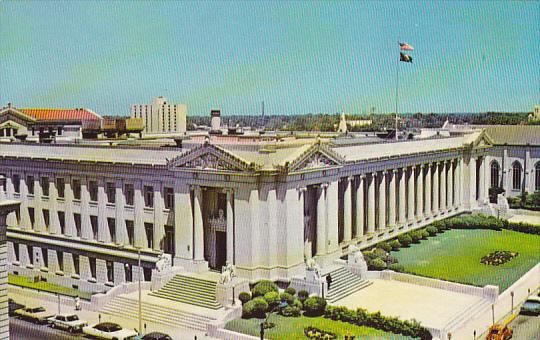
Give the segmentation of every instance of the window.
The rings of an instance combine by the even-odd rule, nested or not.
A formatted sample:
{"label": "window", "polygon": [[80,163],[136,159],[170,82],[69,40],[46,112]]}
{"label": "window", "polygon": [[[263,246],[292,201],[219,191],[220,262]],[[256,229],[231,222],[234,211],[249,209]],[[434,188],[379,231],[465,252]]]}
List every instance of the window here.
{"label": "window", "polygon": [[96,216],[90,216],[91,227],[92,229],[94,241],[98,239],[98,217]]}
{"label": "window", "polygon": [[131,282],[133,281],[133,277],[132,272],[133,274],[132,265],[127,263],[125,265],[125,272],[126,282]]}
{"label": "window", "polygon": [[19,261],[20,257],[19,254],[19,244],[17,243],[12,243],[13,245],[14,254],[15,258],[15,261]]}
{"label": "window", "polygon": [[144,186],[144,195],[145,207],[153,208],[153,198],[154,197],[153,188],[152,186]]}
{"label": "window", "polygon": [[61,271],[63,271],[64,265],[64,259],[63,252],[61,251],[57,251],[58,268]]}
{"label": "window", "polygon": [[491,186],[489,187],[494,188],[499,187],[499,173],[500,169],[499,164],[497,161],[492,161],[491,164],[491,178],[490,176],[491,182]]}
{"label": "window", "polygon": [[80,238],[81,236],[82,238],[81,218],[81,215],[76,213],[74,213],[74,219],[76,231],[76,236]]}
{"label": "window", "polygon": [[112,261],[106,261],[107,273],[107,278],[108,282],[114,282],[114,266]]}
{"label": "window", "polygon": [[126,203],[127,205],[131,205],[132,206],[134,202],[134,189],[132,184],[125,184],[125,192],[124,192]]}
{"label": "window", "polygon": [[59,211],[58,212],[58,217],[60,228],[60,232],[63,236],[65,233],[65,212]]}
{"label": "window", "polygon": [[97,202],[98,198],[98,186],[97,181],[95,181],[91,180],[90,182],[89,180],[89,188],[88,188],[90,196],[90,200],[96,202]]}
{"label": "window", "polygon": [[29,263],[32,264],[34,263],[34,257],[33,246],[29,245],[27,247],[29,259]]}
{"label": "window", "polygon": [[165,232],[165,236],[163,240],[163,244],[161,246],[162,249],[165,253],[172,254],[174,258],[175,251],[174,246],[174,227],[169,225],[164,226]]}
{"label": "window", "polygon": [[174,209],[174,189],[169,187],[166,187],[165,190],[165,208],[168,209]]}
{"label": "window", "polygon": [[58,127],[57,130],[57,134],[58,136],[62,135],[62,127]]}
{"label": "window", "polygon": [[540,162],[537,162],[535,166],[535,191],[536,191],[540,190]]}
{"label": "window", "polygon": [[34,193],[34,177],[32,176],[27,176],[27,182],[26,180],[27,185],[28,193],[29,194],[33,195]]}
{"label": "window", "polygon": [[21,181],[20,175],[13,175],[13,179],[14,191],[16,193],[20,193],[20,179]]}
{"label": "window", "polygon": [[134,222],[132,221],[126,220],[126,227],[128,239],[129,246],[134,244]]}
{"label": "window", "polygon": [[107,199],[108,203],[115,203],[115,184],[111,182],[107,182],[106,185],[106,191]]}
{"label": "window", "polygon": [[72,255],[73,259],[73,263],[74,269],[75,274],[79,275],[80,273],[80,260],[79,255],[75,254]]}
{"label": "window", "polygon": [[41,181],[42,193],[43,196],[49,196],[49,178],[47,177],[41,177]]}
{"label": "window", "polygon": [[116,233],[115,218],[107,218],[107,221],[112,243],[116,243]]}
{"label": "window", "polygon": [[520,163],[516,161],[517,162],[514,162],[512,166],[513,180],[513,189],[516,190],[520,190],[521,188],[521,176],[522,168]]}
{"label": "window", "polygon": [[43,267],[49,268],[48,267],[48,249],[44,248],[42,248],[43,263]]}
{"label": "window", "polygon": [[43,215],[45,227],[45,231],[47,231],[49,230],[50,222],[50,215],[49,210],[45,209],[43,209]]}
{"label": "window", "polygon": [[58,197],[63,198],[65,197],[65,182],[64,178],[57,178],[56,181],[57,190],[58,194]]}
{"label": "window", "polygon": [[74,179],[73,182],[73,191],[74,199],[80,200],[81,198],[81,181],[77,179]]}
{"label": "window", "polygon": [[28,210],[30,221],[30,226],[33,227],[34,227],[35,221],[35,215],[34,208],[29,207]]}
{"label": "window", "polygon": [[147,244],[148,248],[152,249],[154,245],[154,240],[153,235],[154,231],[154,227],[152,223],[144,223],[145,231],[146,232]]}
{"label": "window", "polygon": [[96,258],[90,257],[89,258],[89,263],[90,267],[91,275],[92,278],[96,278]]}

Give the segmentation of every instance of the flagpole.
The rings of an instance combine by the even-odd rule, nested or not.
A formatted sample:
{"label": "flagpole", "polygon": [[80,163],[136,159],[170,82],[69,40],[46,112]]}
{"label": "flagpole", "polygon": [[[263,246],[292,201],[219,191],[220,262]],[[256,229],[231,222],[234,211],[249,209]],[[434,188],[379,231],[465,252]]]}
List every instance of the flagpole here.
{"label": "flagpole", "polygon": [[[395,106],[395,136],[396,142],[398,139],[398,100],[399,80],[399,63],[400,61],[398,57],[396,60],[397,61],[396,68],[396,87]],[[399,43],[399,36],[398,39],[398,46],[400,46]],[[400,52],[400,47],[398,47],[398,52]]]}

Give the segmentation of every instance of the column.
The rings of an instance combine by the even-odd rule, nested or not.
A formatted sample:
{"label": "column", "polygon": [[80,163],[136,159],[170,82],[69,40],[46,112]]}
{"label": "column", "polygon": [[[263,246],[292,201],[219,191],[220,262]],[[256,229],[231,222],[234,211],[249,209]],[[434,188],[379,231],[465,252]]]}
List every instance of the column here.
{"label": "column", "polygon": [[440,178],[439,173],[439,165],[438,163],[434,163],[433,165],[432,163],[433,171],[433,198],[432,209],[433,215],[438,215],[439,211],[439,182]]}
{"label": "column", "polygon": [[338,249],[338,190],[338,180],[329,182],[326,192],[326,198],[327,226],[326,230],[327,232],[327,253],[332,253]]}
{"label": "column", "polygon": [[124,213],[125,207],[125,198],[123,190],[123,182],[120,180],[116,180],[115,185],[115,222],[116,232],[115,230],[116,238],[116,243],[122,245],[127,245],[129,242],[126,226]]}
{"label": "column", "polygon": [[20,209],[20,219],[19,224],[25,229],[31,229],[31,223],[28,208],[28,187],[26,182],[28,178],[25,176],[21,176],[20,185],[20,198],[21,202]]}
{"label": "column", "polygon": [[35,223],[34,228],[35,231],[41,232],[45,231],[45,223],[43,215],[42,206],[42,199],[43,195],[42,193],[41,180],[40,182],[41,177],[38,173],[34,178],[34,219]]}
{"label": "column", "polygon": [[460,185],[459,172],[459,163],[460,165],[459,159],[455,159],[454,161],[453,176],[453,187],[454,185],[453,192],[453,196],[454,208],[458,208],[460,203],[459,202],[460,198],[459,197],[459,189]]}
{"label": "column", "polygon": [[80,204],[81,218],[81,234],[82,238],[88,240],[93,239],[93,232],[91,227],[90,214],[90,194],[88,188],[88,183],[86,179],[81,179],[81,200]]}
{"label": "column", "polygon": [[162,242],[164,239],[165,233],[163,216],[164,212],[164,202],[162,194],[162,188],[161,183],[156,182],[153,186],[154,192],[154,199],[153,203],[154,209],[154,230],[153,239],[154,237],[153,248],[155,250],[162,250]]}
{"label": "column", "polygon": [[111,239],[110,231],[109,230],[106,211],[107,207],[107,197],[105,191],[105,182],[100,179],[98,187],[98,241],[102,242],[109,243]]}
{"label": "column", "polygon": [[202,211],[202,190],[200,186],[194,186],[194,249],[194,261],[204,261],[204,229]]}
{"label": "column", "polygon": [[376,229],[381,230],[385,229],[386,225],[386,179],[385,172],[383,171],[376,175],[380,178],[378,185],[378,225]]}
{"label": "column", "polygon": [[416,216],[417,220],[421,220],[423,217],[423,210],[424,206],[423,201],[423,194],[424,190],[423,188],[424,184],[423,183],[423,178],[424,166],[422,163],[419,167],[418,175],[416,183]]}
{"label": "column", "polygon": [[184,183],[179,182],[175,183],[174,204],[175,251],[175,256],[182,266],[182,260],[191,260],[193,257],[193,212],[190,187]]}
{"label": "column", "polygon": [[431,170],[431,166],[429,163],[425,165],[424,166],[426,170],[425,173],[425,179],[424,192],[425,200],[424,198],[425,204],[424,215],[425,217],[429,217],[431,216],[431,212],[432,206],[431,208],[432,196],[432,190],[431,185],[432,181]]}
{"label": "column", "polygon": [[50,221],[49,232],[55,234],[60,234],[61,230],[59,221],[58,216],[58,201],[57,203],[58,193],[55,179],[51,178],[49,185],[49,219]]}
{"label": "column", "polygon": [[405,168],[401,168],[399,180],[399,223],[400,225],[404,225],[407,223],[406,218],[406,172]]}
{"label": "column", "polygon": [[479,192],[478,201],[480,204],[485,203],[485,196],[486,198],[485,191],[485,157],[481,157],[479,158],[480,164],[478,178],[479,187],[478,194]]}
{"label": "column", "polygon": [[408,183],[407,187],[408,193],[407,203],[408,211],[407,218],[409,223],[413,222],[415,219],[415,179],[414,181],[415,174],[414,167],[409,167],[409,171]]}
{"label": "column", "polygon": [[370,233],[374,233],[375,229],[375,182],[376,178],[375,173],[371,173],[370,178],[368,182],[368,186],[367,211],[368,215],[367,228],[367,232]]}
{"label": "column", "polygon": [[65,226],[66,228],[65,233],[67,236],[74,237],[76,236],[76,230],[74,217],[73,212],[73,204],[74,196],[71,182],[71,178],[67,177],[65,179],[65,200],[64,204],[65,210]]}
{"label": "column", "polygon": [[134,185],[134,243],[135,247],[147,248],[147,243],[146,232],[144,226],[144,206],[145,204],[142,191],[142,182],[135,182]]}
{"label": "column", "polygon": [[347,242],[352,239],[352,199],[351,194],[352,196],[351,183],[352,177],[347,177],[344,182],[345,187],[344,190],[344,196],[343,200],[344,214],[343,227],[344,225],[343,241]]}
{"label": "column", "polygon": [[326,198],[325,200],[326,194],[325,192],[328,185],[322,183],[318,189],[317,209],[316,240],[316,255],[324,255],[326,251]]}
{"label": "column", "polygon": [[446,161],[443,161],[440,166],[441,166],[441,174],[439,187],[440,189],[440,210],[441,210],[445,211],[447,207],[446,198],[446,189],[447,185],[446,176],[447,169],[446,168]]}
{"label": "column", "polygon": [[453,199],[453,181],[454,181],[453,177],[454,171],[453,172],[454,164],[452,159],[448,163],[448,168],[449,168],[448,172],[447,185],[447,207],[449,210],[453,208],[454,204]]}
{"label": "column", "polygon": [[364,232],[364,214],[365,216],[364,207],[364,198],[365,176],[363,175],[357,177],[357,182],[358,182],[356,190],[356,213],[355,230],[355,234],[357,238],[363,236]]}
{"label": "column", "polygon": [[393,169],[388,171],[389,180],[388,195],[388,226],[393,228],[396,224],[396,177],[398,174],[397,170]]}
{"label": "column", "polygon": [[227,225],[226,228],[226,232],[227,262],[230,264],[234,264],[234,220],[233,197],[233,192],[231,188],[226,191],[226,221]]}
{"label": "column", "polygon": [[476,179],[477,177],[477,159],[473,157],[471,157],[468,166],[469,172],[469,192],[468,190],[469,204],[472,206],[476,206],[478,202],[476,197],[477,189],[476,187],[477,183]]}

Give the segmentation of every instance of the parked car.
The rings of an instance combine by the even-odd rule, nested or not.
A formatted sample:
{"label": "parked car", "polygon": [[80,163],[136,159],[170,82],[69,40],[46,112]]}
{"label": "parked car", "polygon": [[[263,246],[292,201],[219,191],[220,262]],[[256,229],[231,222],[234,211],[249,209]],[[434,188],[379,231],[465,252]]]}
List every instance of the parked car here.
{"label": "parked car", "polygon": [[46,323],[48,319],[54,316],[54,313],[48,311],[43,307],[35,306],[30,307],[26,307],[15,311],[14,314],[22,319],[32,321],[38,323]]}
{"label": "parked car", "polygon": [[9,312],[8,310],[9,316],[14,316],[16,310],[21,309],[25,307],[25,305],[17,303],[13,299],[9,298],[8,303],[9,301]]}
{"label": "parked car", "polygon": [[87,335],[101,339],[130,340],[134,340],[138,334],[134,330],[126,329],[115,323],[109,322],[103,322],[91,326],[87,326],[83,327],[83,333]]}
{"label": "parked car", "polygon": [[148,333],[142,336],[136,337],[137,340],[173,340],[173,338],[169,335],[164,333],[158,332],[150,332],[152,333]]}
{"label": "parked car", "polygon": [[83,331],[82,330],[83,327],[88,325],[87,321],[82,320],[75,314],[60,314],[48,319],[48,321],[52,328],[57,328],[65,330],[71,333]]}
{"label": "parked car", "polygon": [[520,310],[520,314],[527,315],[532,315],[536,316],[540,315],[540,297],[529,297],[524,303],[521,308]]}

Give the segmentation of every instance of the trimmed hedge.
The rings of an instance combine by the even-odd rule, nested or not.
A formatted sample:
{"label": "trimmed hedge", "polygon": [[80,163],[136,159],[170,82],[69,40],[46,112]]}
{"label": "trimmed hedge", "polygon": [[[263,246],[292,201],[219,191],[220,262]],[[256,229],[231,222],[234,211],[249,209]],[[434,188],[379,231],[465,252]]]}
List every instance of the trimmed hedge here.
{"label": "trimmed hedge", "polygon": [[385,331],[421,339],[424,340],[431,340],[432,337],[428,330],[415,320],[405,321],[401,320],[396,317],[389,317],[383,316],[380,312],[370,313],[365,310],[366,309],[359,308],[355,311],[342,306],[337,307],[333,306],[326,306],[324,318],[355,324],[359,326],[366,326]]}
{"label": "trimmed hedge", "polygon": [[324,314],[327,304],[326,300],[321,297],[315,296],[316,297],[311,297],[305,300],[303,304],[303,308],[306,316],[320,316]]}
{"label": "trimmed hedge", "polygon": [[514,222],[504,221],[503,226],[505,229],[526,233],[531,234],[540,235],[540,225],[535,225],[527,223],[521,222]]}
{"label": "trimmed hedge", "polygon": [[406,234],[400,234],[402,235],[398,235],[397,239],[403,247],[407,247],[412,243],[412,239],[410,235]]}
{"label": "trimmed hedge", "polygon": [[299,301],[303,303],[309,296],[309,292],[305,290],[300,290],[298,293],[298,297]]}
{"label": "trimmed hedge", "polygon": [[266,318],[266,311],[268,310],[269,306],[265,299],[261,297],[257,297],[252,300],[245,303],[242,308],[242,318],[250,318],[254,317],[259,318]]}
{"label": "trimmed hedge", "polygon": [[243,305],[247,302],[251,300],[251,294],[247,292],[241,292],[238,297],[242,304]]}
{"label": "trimmed hedge", "polygon": [[280,301],[280,296],[278,292],[271,291],[271,292],[266,293],[264,296],[265,301],[267,302],[269,306],[269,310],[271,310],[279,305],[281,300]]}
{"label": "trimmed hedge", "polygon": [[279,292],[278,287],[274,282],[267,280],[261,280],[253,287],[251,291],[253,299],[260,296],[264,296],[266,293],[274,291],[275,292]]}
{"label": "trimmed hedge", "polygon": [[293,296],[297,293],[296,292],[295,288],[291,287],[289,287],[285,289],[285,292]]}

